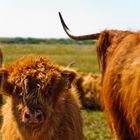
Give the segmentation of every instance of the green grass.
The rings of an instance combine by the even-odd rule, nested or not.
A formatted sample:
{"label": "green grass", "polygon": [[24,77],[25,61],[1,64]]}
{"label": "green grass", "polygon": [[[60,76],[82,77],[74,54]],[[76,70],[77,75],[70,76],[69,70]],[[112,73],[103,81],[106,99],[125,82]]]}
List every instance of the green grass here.
{"label": "green grass", "polygon": [[63,46],[65,45],[0,45],[1,49],[2,48],[4,55],[4,62],[5,64],[10,63],[20,57],[25,55],[30,54],[47,55],[56,63],[61,65],[66,66],[70,63],[74,61],[76,63],[75,66],[79,71],[90,72],[97,72],[99,71],[98,66],[98,62],[96,54],[96,50],[95,46],[84,46],[76,45],[78,46],[67,45]]}
{"label": "green grass", "polygon": [[[60,65],[66,66],[73,61],[76,62],[75,67],[77,69],[80,71],[85,72],[99,72],[98,65],[98,63],[95,46],[91,46],[69,45],[4,45],[0,44],[0,48],[2,49],[4,56],[4,64],[6,64],[10,63],[19,58],[28,54],[48,55],[54,62]],[[83,133],[84,131],[85,140],[112,140],[112,136],[103,113],[101,112],[85,110],[82,110],[82,115],[84,124]]]}
{"label": "green grass", "polygon": [[85,137],[86,140],[110,140],[114,139],[112,137],[112,135],[109,128],[108,127],[104,114],[101,112],[97,111],[83,110],[82,113],[84,125],[84,129],[83,130]]}

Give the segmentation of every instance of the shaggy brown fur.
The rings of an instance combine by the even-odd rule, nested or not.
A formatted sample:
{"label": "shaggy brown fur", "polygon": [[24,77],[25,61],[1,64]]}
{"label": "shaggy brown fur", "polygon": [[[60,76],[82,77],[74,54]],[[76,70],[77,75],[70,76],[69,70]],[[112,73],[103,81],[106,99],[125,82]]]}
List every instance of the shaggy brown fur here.
{"label": "shaggy brown fur", "polygon": [[[2,116],[1,113],[2,115],[1,111],[1,107],[3,103],[3,99],[1,93],[0,94],[0,128],[1,126],[2,120]],[[3,61],[3,54],[0,48],[0,67],[2,67]]]}
{"label": "shaggy brown fur", "polygon": [[70,72],[57,66],[45,57],[29,56],[19,60],[8,66],[4,69],[0,69],[0,80],[2,76],[4,78],[2,82],[4,94],[8,95],[7,99],[2,111],[4,119],[1,132],[2,132],[2,136],[3,140],[83,140],[82,129],[82,120],[80,114],[80,105],[78,97],[74,90],[71,86],[71,82],[72,82],[75,76],[75,72]]}
{"label": "shaggy brown fur", "polygon": [[[0,48],[0,67],[2,67],[3,61],[3,54]],[[0,106],[1,106],[3,102],[2,95],[0,95]]]}
{"label": "shaggy brown fur", "polygon": [[79,94],[80,98],[83,108],[97,110],[102,110],[100,99],[101,85],[101,79],[99,74],[85,73],[78,73],[77,76],[76,80],[76,84],[75,84]]}
{"label": "shaggy brown fur", "polygon": [[[80,99],[82,105],[82,109],[86,109],[99,110],[103,110],[103,109],[100,98],[101,86],[101,76],[100,74],[88,73],[78,72],[74,69],[67,67],[67,70],[71,72],[74,72],[76,74],[75,78],[72,83],[75,88],[76,89]],[[73,64],[72,62],[71,64]]]}
{"label": "shaggy brown fur", "polygon": [[109,30],[102,32],[98,41],[98,43],[97,47],[99,60],[101,64],[102,68],[103,77],[102,86],[102,95],[106,114],[110,123],[110,125],[116,136],[118,140],[139,140],[140,138],[140,33],[138,32],[119,31],[115,30]]}

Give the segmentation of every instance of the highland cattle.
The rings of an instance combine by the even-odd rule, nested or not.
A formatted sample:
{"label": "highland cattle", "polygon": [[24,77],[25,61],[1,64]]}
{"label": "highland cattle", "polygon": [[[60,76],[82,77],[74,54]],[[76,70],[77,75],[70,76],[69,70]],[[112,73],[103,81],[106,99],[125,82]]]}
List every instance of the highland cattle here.
{"label": "highland cattle", "polygon": [[48,57],[35,56],[31,55],[20,59],[13,63],[8,65],[3,68],[0,68],[0,74],[1,92],[7,96],[6,103],[2,108],[3,122],[1,131],[3,140],[83,140],[82,127],[82,119],[80,113],[80,104],[79,99],[74,89],[71,84],[75,76],[74,72],[70,72],[65,69],[62,69],[47,58]]}
{"label": "highland cattle", "polygon": [[78,36],[71,34],[70,30],[66,25],[60,13],[59,13],[62,24],[65,31],[71,38],[78,40],[82,40],[93,39],[97,40],[97,50],[100,67],[102,71],[102,101],[107,118],[111,128],[114,134],[118,140],[140,140],[140,32],[125,31],[113,30],[105,30],[99,33],[87,35]]}

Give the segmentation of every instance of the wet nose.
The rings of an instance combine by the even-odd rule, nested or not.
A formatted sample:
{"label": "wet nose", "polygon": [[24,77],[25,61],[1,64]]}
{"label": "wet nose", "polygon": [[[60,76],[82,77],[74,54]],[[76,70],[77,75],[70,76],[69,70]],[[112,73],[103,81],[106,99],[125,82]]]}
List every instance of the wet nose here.
{"label": "wet nose", "polygon": [[42,111],[38,110],[33,112],[29,111],[26,111],[24,115],[25,119],[28,121],[38,123],[42,121],[43,121],[43,115]]}
{"label": "wet nose", "polygon": [[35,112],[35,117],[38,121],[42,121],[43,119],[43,115],[42,111],[39,110]]}
{"label": "wet nose", "polygon": [[30,112],[25,112],[25,117],[26,119],[30,119],[30,115],[31,117]]}

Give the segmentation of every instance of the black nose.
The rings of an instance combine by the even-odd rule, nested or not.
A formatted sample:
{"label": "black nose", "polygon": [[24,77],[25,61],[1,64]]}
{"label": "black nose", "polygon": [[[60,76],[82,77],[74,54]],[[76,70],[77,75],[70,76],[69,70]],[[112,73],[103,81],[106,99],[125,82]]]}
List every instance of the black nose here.
{"label": "black nose", "polygon": [[42,121],[43,117],[43,115],[42,111],[39,110],[35,112],[35,117],[38,121]]}
{"label": "black nose", "polygon": [[38,110],[37,110],[33,112],[29,111],[26,111],[24,115],[25,119],[29,121],[34,121],[39,122],[43,121],[43,115],[42,111]]}
{"label": "black nose", "polygon": [[25,112],[25,117],[26,119],[30,119],[30,112]]}

